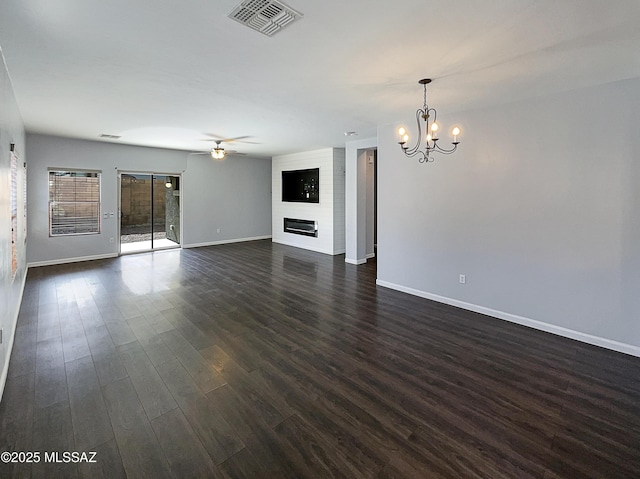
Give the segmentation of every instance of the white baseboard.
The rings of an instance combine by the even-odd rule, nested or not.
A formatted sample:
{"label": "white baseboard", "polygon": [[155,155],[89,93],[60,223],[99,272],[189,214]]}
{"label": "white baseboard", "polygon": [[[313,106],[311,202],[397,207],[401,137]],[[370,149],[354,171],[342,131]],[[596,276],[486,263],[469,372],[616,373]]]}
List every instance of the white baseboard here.
{"label": "white baseboard", "polygon": [[497,310],[426,292],[381,280],[377,279],[376,284],[380,286],[392,289],[471,311],[479,313],[500,319],[557,335],[630,355],[640,357],[640,347],[596,336],[528,318]]}
{"label": "white baseboard", "polygon": [[54,265],[63,264],[86,261],[114,258],[118,257],[118,253],[110,253],[108,254],[96,255],[80,257],[68,258],[64,258],[51,260],[31,262],[27,264],[29,268],[34,267]]}
{"label": "white baseboard", "polygon": [[344,254],[345,250],[334,251],[311,247],[299,244],[294,242],[290,242],[278,239],[273,239],[274,243],[295,247],[334,256],[335,255]]}
{"label": "white baseboard", "polygon": [[377,255],[374,253],[368,253],[367,255],[366,253],[366,258],[369,259],[373,258]]}
{"label": "white baseboard", "polygon": [[13,320],[9,337],[3,337],[2,339],[4,344],[7,344],[4,365],[0,377],[0,402],[1,402],[7,378],[8,374],[10,360],[12,352],[20,309],[25,287],[27,274],[25,270],[22,280],[18,304]]}
{"label": "white baseboard", "polygon": [[367,259],[357,259],[345,258],[345,262],[350,264],[357,265],[365,264],[367,261]]}
{"label": "white baseboard", "polygon": [[226,244],[242,242],[254,241],[259,240],[270,239],[273,237],[270,235],[264,235],[266,236],[249,237],[245,238],[241,238],[222,240],[209,242],[189,244],[182,245],[184,249],[219,245]]}

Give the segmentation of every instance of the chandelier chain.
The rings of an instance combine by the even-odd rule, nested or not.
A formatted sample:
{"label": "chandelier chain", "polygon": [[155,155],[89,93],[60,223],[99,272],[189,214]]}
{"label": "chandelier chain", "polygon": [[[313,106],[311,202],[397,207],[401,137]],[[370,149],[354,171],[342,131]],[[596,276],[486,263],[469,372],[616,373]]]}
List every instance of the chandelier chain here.
{"label": "chandelier chain", "polygon": [[423,85],[424,91],[424,103],[423,110],[424,108],[424,113],[427,114],[428,107],[427,102],[427,89],[426,84]]}

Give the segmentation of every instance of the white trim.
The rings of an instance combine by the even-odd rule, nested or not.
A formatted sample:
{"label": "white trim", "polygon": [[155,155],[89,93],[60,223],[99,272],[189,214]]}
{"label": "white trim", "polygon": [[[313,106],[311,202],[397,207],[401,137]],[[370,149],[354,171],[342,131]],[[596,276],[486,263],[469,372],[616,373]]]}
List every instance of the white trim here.
{"label": "white trim", "polygon": [[334,251],[311,247],[299,244],[299,243],[283,241],[284,240],[273,240],[273,243],[281,244],[283,245],[295,247],[303,249],[317,252],[333,256],[346,253],[342,250]]}
{"label": "white trim", "polygon": [[345,263],[356,265],[358,265],[365,264],[367,261],[367,259],[355,259],[345,258]]}
{"label": "white trim", "polygon": [[80,168],[64,168],[52,167],[48,167],[46,172],[65,172],[96,173],[102,174],[104,170],[99,170]]}
{"label": "white trim", "polygon": [[184,249],[201,247],[210,246],[233,243],[253,241],[259,240],[270,239],[273,237],[270,235],[265,235],[263,236],[240,238],[223,240],[208,242],[181,245]]}
{"label": "white trim", "polygon": [[377,285],[446,304],[493,317],[532,328],[579,341],[612,350],[638,357],[640,357],[640,347],[596,336],[555,325],[497,310],[426,292],[381,280],[377,278],[376,283]]}
{"label": "white trim", "polygon": [[105,254],[88,256],[68,258],[63,258],[51,260],[41,261],[32,262],[28,263],[28,267],[34,267],[54,265],[63,264],[86,261],[114,258],[118,257],[118,253],[108,253],[110,254]]}
{"label": "white trim", "polygon": [[7,344],[6,349],[6,354],[3,369],[0,378],[0,401],[1,401],[6,383],[15,336],[19,314],[21,307],[26,282],[28,266],[22,279],[18,304],[9,337],[7,338],[3,337],[3,343]]}
{"label": "white trim", "polygon": [[[118,256],[125,256],[133,254],[159,252],[163,251],[180,249],[183,247],[177,243],[175,246],[156,247],[152,249],[146,249],[134,250],[123,252],[121,251]],[[132,244],[134,243],[129,243]]]}
{"label": "white trim", "polygon": [[368,259],[375,258],[376,254],[374,253],[368,253],[367,255],[366,253],[366,258]]}

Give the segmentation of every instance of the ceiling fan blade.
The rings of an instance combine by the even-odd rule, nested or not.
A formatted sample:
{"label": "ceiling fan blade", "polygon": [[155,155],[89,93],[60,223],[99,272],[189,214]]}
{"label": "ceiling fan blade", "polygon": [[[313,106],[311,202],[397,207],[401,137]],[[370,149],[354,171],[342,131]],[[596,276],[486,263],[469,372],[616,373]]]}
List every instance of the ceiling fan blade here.
{"label": "ceiling fan blade", "polygon": [[247,135],[229,138],[225,138],[222,136],[210,133],[204,133],[204,135],[210,137],[201,141],[211,141],[227,143],[237,142],[251,144],[259,144],[255,142],[242,141],[246,139],[253,138],[253,136]]}
{"label": "ceiling fan blade", "polygon": [[231,138],[224,139],[221,141],[225,142],[230,143],[228,142],[233,142],[250,138],[254,138],[252,136],[244,135],[246,136],[242,136]]}

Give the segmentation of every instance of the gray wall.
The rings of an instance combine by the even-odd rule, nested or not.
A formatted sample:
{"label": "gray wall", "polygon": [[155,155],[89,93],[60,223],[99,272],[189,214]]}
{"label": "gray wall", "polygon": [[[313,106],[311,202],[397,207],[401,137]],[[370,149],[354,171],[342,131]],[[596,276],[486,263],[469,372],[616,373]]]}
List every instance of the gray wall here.
{"label": "gray wall", "polygon": [[[141,147],[30,134],[27,138],[27,150],[31,160],[28,171],[29,197],[29,236],[27,256],[29,263],[41,264],[114,255],[118,253],[117,234],[118,189],[117,171],[182,174],[180,201],[183,209],[182,236],[184,247],[270,236],[271,232],[270,186],[271,180],[271,162],[267,160],[228,156],[224,161],[215,161],[205,155],[190,155],[183,151]],[[50,238],[48,232],[48,182],[47,171],[49,167],[98,169],[102,171],[101,192],[103,213],[115,212],[114,218],[103,219],[101,234],[95,235]],[[110,238],[116,239],[112,244]]]}
{"label": "gray wall", "polygon": [[257,159],[241,156],[231,156],[222,161],[217,161],[203,155],[191,155],[188,160],[188,167],[184,175],[183,192],[183,223],[184,245],[193,246],[238,240],[271,237],[271,159]]}
{"label": "gray wall", "polygon": [[[19,309],[22,289],[26,273],[26,252],[24,232],[24,200],[23,185],[25,173],[23,164],[26,160],[25,151],[25,135],[22,121],[3,58],[0,53],[0,326],[4,338],[0,346],[0,398],[5,384],[12,342]],[[10,214],[11,204],[11,175],[10,146],[13,142],[19,157],[17,184],[17,219],[18,223],[17,252],[18,267],[15,276],[12,278],[12,267],[11,218]]]}
{"label": "gray wall", "polygon": [[[459,151],[451,156],[436,156],[436,162],[424,165],[404,157],[397,144],[397,123],[379,127],[378,283],[604,346],[640,355],[640,150],[638,127],[640,120],[640,79],[634,79],[517,103],[452,114],[438,111],[442,126],[460,123],[463,134]],[[459,274],[466,274],[467,284],[459,284]],[[409,116],[405,124],[413,124]]]}

